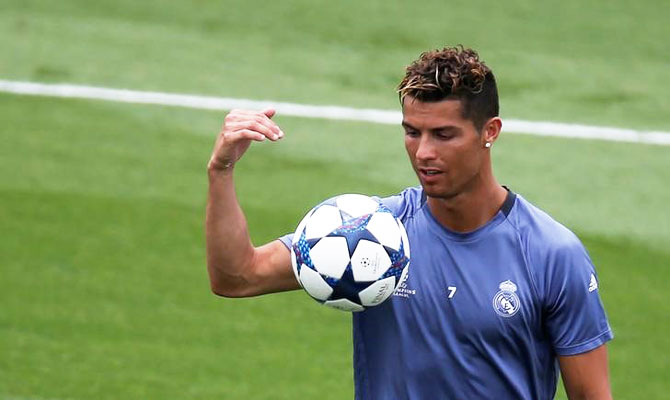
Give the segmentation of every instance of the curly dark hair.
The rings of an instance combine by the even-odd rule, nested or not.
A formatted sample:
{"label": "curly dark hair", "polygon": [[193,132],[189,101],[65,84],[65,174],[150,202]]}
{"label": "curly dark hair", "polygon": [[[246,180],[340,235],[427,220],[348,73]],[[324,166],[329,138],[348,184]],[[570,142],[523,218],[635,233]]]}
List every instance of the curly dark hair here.
{"label": "curly dark hair", "polygon": [[499,105],[497,88],[494,75],[484,62],[479,60],[479,56],[477,52],[469,48],[465,48],[461,45],[456,47],[446,47],[441,50],[435,50],[422,53],[420,57],[406,68],[406,75],[397,88],[401,104],[407,95],[420,101],[433,102],[449,99],[461,100],[463,117],[472,121],[479,132],[487,120],[499,115]]}

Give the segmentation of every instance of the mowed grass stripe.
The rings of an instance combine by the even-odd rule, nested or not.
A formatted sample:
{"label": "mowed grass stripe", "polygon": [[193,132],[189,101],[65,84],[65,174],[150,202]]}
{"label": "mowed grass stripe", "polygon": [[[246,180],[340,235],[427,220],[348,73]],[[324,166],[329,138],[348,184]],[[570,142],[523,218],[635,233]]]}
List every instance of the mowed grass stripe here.
{"label": "mowed grass stripe", "polygon": [[[399,111],[372,109],[361,109],[338,106],[322,106],[281,102],[269,100],[261,101],[257,100],[143,91],[68,84],[50,84],[31,82],[0,80],[0,91],[16,94],[91,99],[133,103],[164,105],[213,110],[248,109],[260,110],[272,106],[282,115],[299,117],[358,121],[397,125],[401,122],[402,117]],[[641,131],[626,129],[544,121],[528,121],[512,119],[506,119],[503,127],[506,132],[546,136],[553,136],[583,139],[593,139],[663,145],[670,145],[670,133],[659,131]]]}

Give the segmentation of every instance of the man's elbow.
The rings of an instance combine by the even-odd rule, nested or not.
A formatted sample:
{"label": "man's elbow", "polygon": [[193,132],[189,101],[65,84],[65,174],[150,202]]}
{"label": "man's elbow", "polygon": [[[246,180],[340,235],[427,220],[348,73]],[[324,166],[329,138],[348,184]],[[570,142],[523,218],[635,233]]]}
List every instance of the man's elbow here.
{"label": "man's elbow", "polygon": [[242,277],[232,276],[223,276],[210,269],[210,286],[211,292],[217,296],[228,298],[239,298],[252,296],[253,294],[250,290],[250,285],[248,281]]}
{"label": "man's elbow", "polygon": [[212,293],[217,296],[227,298],[241,298],[254,296],[254,293],[244,286],[239,285],[221,284],[210,282],[210,288]]}
{"label": "man's elbow", "polygon": [[226,286],[221,285],[212,283],[210,283],[211,292],[215,295],[221,297],[228,298],[232,298],[239,297],[241,296],[236,296],[236,292],[230,288]]}

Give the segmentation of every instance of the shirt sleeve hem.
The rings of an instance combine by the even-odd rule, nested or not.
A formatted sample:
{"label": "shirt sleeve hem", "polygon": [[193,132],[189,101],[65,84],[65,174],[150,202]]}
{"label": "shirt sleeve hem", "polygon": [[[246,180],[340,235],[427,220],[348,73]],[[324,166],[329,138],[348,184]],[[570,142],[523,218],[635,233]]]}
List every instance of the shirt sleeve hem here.
{"label": "shirt sleeve hem", "polygon": [[291,234],[288,234],[275,239],[278,240],[288,249],[291,250]]}
{"label": "shirt sleeve hem", "polygon": [[555,347],[556,353],[561,356],[566,356],[575,355],[587,352],[592,350],[613,339],[614,335],[609,327],[607,330],[594,338],[585,342],[576,345],[570,346]]}

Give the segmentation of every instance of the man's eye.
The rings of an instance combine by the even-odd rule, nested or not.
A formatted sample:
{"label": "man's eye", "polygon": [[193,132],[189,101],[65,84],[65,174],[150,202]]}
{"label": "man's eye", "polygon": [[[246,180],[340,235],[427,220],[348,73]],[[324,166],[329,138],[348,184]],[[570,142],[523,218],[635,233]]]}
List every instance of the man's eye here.
{"label": "man's eye", "polygon": [[405,132],[407,136],[415,137],[419,135],[420,134],[416,131],[410,130],[406,130]]}

